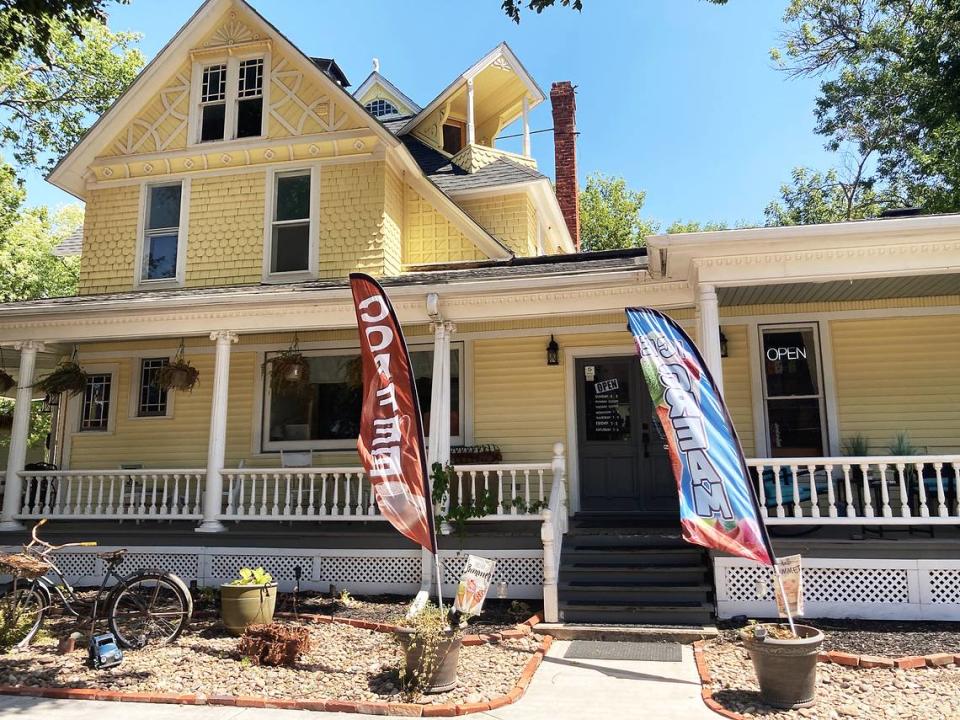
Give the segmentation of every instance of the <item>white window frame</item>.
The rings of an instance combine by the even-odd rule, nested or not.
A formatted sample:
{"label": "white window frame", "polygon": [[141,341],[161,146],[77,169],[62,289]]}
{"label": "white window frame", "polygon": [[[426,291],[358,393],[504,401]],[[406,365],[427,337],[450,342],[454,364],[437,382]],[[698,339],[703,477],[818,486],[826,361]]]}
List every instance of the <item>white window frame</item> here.
{"label": "white window frame", "polygon": [[130,359],[131,367],[128,410],[128,419],[139,421],[153,421],[174,418],[174,399],[177,392],[167,391],[166,411],[165,415],[140,415],[140,393],[142,377],[142,364],[143,360],[167,357],[169,363],[172,359],[172,355],[159,350],[154,352],[149,352]]}
{"label": "white window frame", "polygon": [[89,375],[111,375],[109,394],[107,400],[110,408],[108,414],[106,430],[98,430],[82,429],[81,425],[85,391],[69,398],[70,408],[70,426],[72,430],[71,435],[80,435],[84,437],[95,437],[110,436],[115,433],[117,413],[118,415],[117,400],[119,395],[120,373],[120,368],[117,363],[106,364],[84,365],[84,370]]}
{"label": "white window frame", "polygon": [[[825,382],[824,356],[820,333],[820,323],[816,320],[786,323],[757,323],[757,346],[760,380],[760,397],[762,409],[763,434],[761,439],[767,456],[772,456],[773,450],[770,439],[769,409],[768,400],[801,399],[818,399],[821,422],[821,438],[822,454],[826,456],[830,455],[830,419],[827,413],[827,390]],[[768,331],[801,331],[812,330],[818,373],[817,382],[819,391],[818,395],[775,396],[771,399],[768,395],[767,380],[763,353],[764,341],[764,333]],[[760,447],[759,443],[755,440],[755,444]]]}
{"label": "white window frame", "polygon": [[[140,200],[137,232],[136,259],[134,271],[134,287],[139,288],[166,288],[183,286],[185,281],[186,262],[188,238],[189,210],[189,202],[191,190],[191,178],[186,178],[178,180],[142,183],[140,190]],[[150,192],[151,188],[180,185],[181,193],[179,224],[177,231],[177,251],[176,272],[174,278],[144,279],[144,267],[147,246],[146,239]]]}
{"label": "white window frame", "polygon": [[[188,124],[188,145],[220,146],[225,143],[240,144],[258,141],[268,137],[272,61],[270,51],[265,48],[239,53],[204,57],[193,62],[191,71],[190,120]],[[236,134],[240,62],[253,59],[263,59],[263,103],[260,135],[237,139]],[[204,68],[225,63],[227,70],[224,140],[201,142],[202,114],[200,110],[201,106],[202,77]]]}
{"label": "white window frame", "polygon": [[[319,266],[319,255],[320,165],[315,163],[310,165],[271,169],[266,172],[262,279],[266,283],[291,282],[314,279],[318,276]],[[308,173],[310,178],[308,266],[305,271],[271,272],[273,253],[273,228],[278,186],[277,177]]]}
{"label": "white window frame", "polygon": [[[379,97],[375,97],[364,104],[364,109],[373,117],[379,119],[395,117],[401,114],[398,107],[391,101],[385,98]],[[393,109],[389,112],[385,112],[380,114],[377,114],[368,106],[378,104],[376,103],[381,103]]]}
{"label": "white window frame", "polygon": [[[261,442],[258,454],[274,453],[284,450],[342,451],[356,449],[356,439],[338,440],[271,441],[269,424],[272,395],[270,384],[264,373],[259,373],[261,383],[260,396],[263,400],[260,415]],[[463,341],[450,342],[451,350],[457,349],[459,364],[459,391],[458,395],[459,427],[459,435],[451,437],[450,441],[453,446],[462,445],[467,434],[465,429],[467,413],[465,409],[466,395],[465,389],[466,351]],[[307,357],[360,355],[359,347],[306,350],[300,350]],[[410,353],[435,350],[433,343],[411,344],[409,348]],[[265,361],[280,352],[276,350],[265,355]],[[425,442],[429,445],[428,428],[424,427]]]}

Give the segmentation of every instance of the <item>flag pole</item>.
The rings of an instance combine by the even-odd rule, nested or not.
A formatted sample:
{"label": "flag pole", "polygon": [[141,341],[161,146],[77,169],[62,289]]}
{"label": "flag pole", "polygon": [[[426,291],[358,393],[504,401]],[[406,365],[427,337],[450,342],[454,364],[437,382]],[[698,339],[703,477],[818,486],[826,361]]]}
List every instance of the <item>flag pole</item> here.
{"label": "flag pole", "polygon": [[437,585],[438,606],[441,612],[443,612],[442,583],[442,577],[439,553],[439,547],[434,555],[435,561]]}

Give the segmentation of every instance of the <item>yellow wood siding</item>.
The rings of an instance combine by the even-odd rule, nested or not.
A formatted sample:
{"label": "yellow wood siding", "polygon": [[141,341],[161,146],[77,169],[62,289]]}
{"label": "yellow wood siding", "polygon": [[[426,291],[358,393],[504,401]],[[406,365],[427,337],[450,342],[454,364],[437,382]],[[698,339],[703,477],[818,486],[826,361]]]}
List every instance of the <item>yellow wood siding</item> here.
{"label": "yellow wood siding", "polygon": [[186,285],[191,287],[257,283],[261,281],[264,244],[264,208],[266,185],[266,176],[264,171],[211,178],[197,178],[192,181],[190,197],[186,271]]}
{"label": "yellow wood siding", "polygon": [[320,277],[341,279],[352,270],[366,271],[376,275],[384,275],[386,262],[384,252],[385,162],[367,162],[354,164],[331,165],[322,169],[320,181]]}
{"label": "yellow wood siding", "polygon": [[390,276],[401,275],[404,196],[404,185],[400,176],[389,167],[385,167],[385,190],[384,207],[382,223],[382,236],[384,259],[384,274]]}
{"label": "yellow wood siding", "polygon": [[79,279],[79,294],[115,292],[132,289],[133,285],[137,227],[140,199],[140,186],[127,186],[91,191],[88,196],[84,221],[84,236]]}
{"label": "yellow wood siding", "polygon": [[755,444],[752,403],[752,385],[750,377],[749,352],[747,341],[747,325],[732,325],[722,327],[728,343],[728,357],[722,359],[724,386],[724,398],[747,458],[755,455]]}
{"label": "yellow wood siding", "polygon": [[463,201],[459,204],[476,222],[518,255],[525,256],[535,254],[536,236],[531,237],[528,214],[529,210],[529,203],[525,194],[517,193],[497,197]]}
{"label": "yellow wood siding", "polygon": [[[135,392],[139,382],[139,362],[132,358],[104,361],[104,364],[116,363],[118,372],[114,379],[111,410],[115,419],[115,431],[111,433],[91,432],[76,432],[75,415],[70,418],[72,435],[71,441],[70,464],[71,469],[118,468],[121,463],[140,463],[149,468],[205,468],[209,429],[214,355],[188,353],[187,357],[200,372],[200,382],[192,393],[175,393],[173,418],[130,418],[130,390]],[[231,358],[226,457],[228,465],[250,456],[253,400],[252,385],[257,371],[256,354],[235,352]]]}
{"label": "yellow wood siding", "polygon": [[419,265],[444,262],[473,261],[486,259],[485,255],[427,200],[420,195],[409,185],[404,185],[403,249],[402,260],[404,265]]}
{"label": "yellow wood siding", "polygon": [[861,433],[869,439],[871,453],[888,454],[887,447],[898,432],[907,431],[911,441],[931,453],[957,452],[960,448],[960,383],[956,377],[960,363],[960,315],[943,315],[830,321],[841,439]]}

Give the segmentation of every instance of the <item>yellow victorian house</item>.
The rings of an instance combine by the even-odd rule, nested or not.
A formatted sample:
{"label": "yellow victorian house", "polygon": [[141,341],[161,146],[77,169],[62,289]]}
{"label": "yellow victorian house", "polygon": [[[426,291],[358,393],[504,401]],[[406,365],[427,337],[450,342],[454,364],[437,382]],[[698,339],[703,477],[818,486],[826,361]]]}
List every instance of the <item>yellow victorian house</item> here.
{"label": "yellow victorian house", "polygon": [[[578,253],[575,95],[571,82],[557,82],[545,93],[506,44],[498,45],[421,106],[375,69],[355,90],[335,60],[306,55],[242,0],[207,0],[48,178],[86,203],[79,296],[0,305],[0,336],[18,383],[0,519],[0,543],[16,545],[33,519],[51,517],[53,534],[131,548],[126,564],[158,564],[204,586],[227,580],[243,565],[263,565],[287,588],[300,575],[305,588],[411,593],[431,580],[420,552],[382,522],[355,451],[360,401],[356,372],[358,342],[347,274],[358,269],[381,278],[405,327],[429,432],[429,460],[454,465],[455,479],[441,508],[456,532],[442,539],[445,591],[451,591],[468,551],[497,559],[496,590],[502,597],[543,598],[547,620],[705,624],[737,613],[770,614],[770,584],[766,569],[681,544],[675,490],[659,425],[637,367],[622,308],[641,304],[663,309],[689,329],[722,385],[779,553],[804,552],[810,615],[950,619],[960,613],[958,469],[960,456],[960,217],[903,215],[856,223],[654,236],[642,250]],[[82,393],[48,398],[54,415],[49,467],[26,466],[26,434],[34,382],[62,358],[73,358],[88,375]],[[544,177],[530,151],[529,112],[550,99],[557,177]],[[265,364],[293,347],[307,357],[310,381],[299,395],[274,393]],[[200,372],[192,392],[159,390],[156,375],[180,357]],[[68,574],[78,584],[97,575],[102,560],[80,548],[64,558]],[[521,153],[496,147],[504,128],[520,121]],[[475,512],[485,494],[495,505]]]}

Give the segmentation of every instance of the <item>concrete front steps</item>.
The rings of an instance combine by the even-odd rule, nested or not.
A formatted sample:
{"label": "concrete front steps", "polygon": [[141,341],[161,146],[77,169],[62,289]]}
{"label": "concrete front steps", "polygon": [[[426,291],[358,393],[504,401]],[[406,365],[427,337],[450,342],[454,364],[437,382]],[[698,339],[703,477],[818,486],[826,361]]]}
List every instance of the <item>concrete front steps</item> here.
{"label": "concrete front steps", "polygon": [[682,541],[676,519],[671,523],[662,518],[646,519],[641,516],[578,516],[572,519],[570,531],[564,538],[558,588],[560,619],[565,625],[576,624],[686,626],[697,632],[713,627],[714,615],[712,576],[707,553]]}

